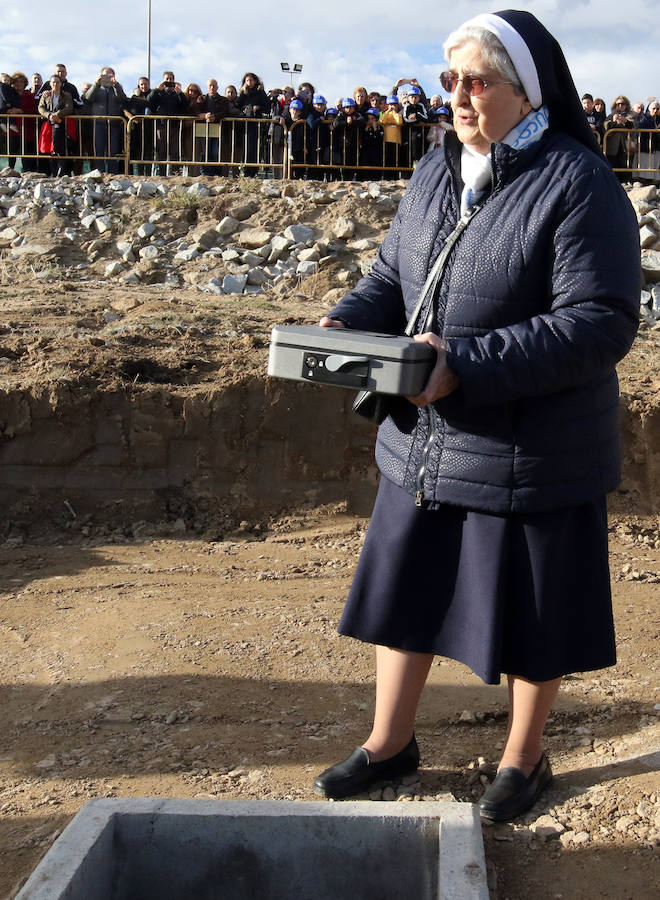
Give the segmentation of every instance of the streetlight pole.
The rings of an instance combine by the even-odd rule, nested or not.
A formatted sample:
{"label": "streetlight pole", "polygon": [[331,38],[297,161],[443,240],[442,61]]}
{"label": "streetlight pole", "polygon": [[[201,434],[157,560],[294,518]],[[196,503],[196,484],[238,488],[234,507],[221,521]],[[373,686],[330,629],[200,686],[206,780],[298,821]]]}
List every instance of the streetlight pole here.
{"label": "streetlight pole", "polygon": [[293,81],[293,72],[299,76],[301,75],[303,68],[302,64],[295,63],[292,71],[288,62],[281,62],[280,64],[282,72],[288,73],[289,78],[291,87],[294,88]]}
{"label": "streetlight pole", "polygon": [[150,81],[151,53],[151,0],[148,0],[148,13],[147,36],[147,77]]}

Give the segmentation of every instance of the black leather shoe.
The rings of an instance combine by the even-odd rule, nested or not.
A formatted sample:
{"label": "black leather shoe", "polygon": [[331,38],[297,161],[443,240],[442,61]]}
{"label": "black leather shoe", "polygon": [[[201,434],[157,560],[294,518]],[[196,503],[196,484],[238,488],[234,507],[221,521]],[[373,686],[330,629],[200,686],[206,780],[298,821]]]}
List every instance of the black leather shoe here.
{"label": "black leather shoe", "polygon": [[420,756],[414,733],[411,741],[397,754],[385,760],[372,762],[366,749],[359,747],[344,761],[325,770],[315,779],[313,787],[315,792],[329,798],[338,799],[362,792],[380,780],[391,779],[415,772],[419,766]]}
{"label": "black leather shoe", "polygon": [[531,808],[542,792],[552,782],[552,772],[547,756],[543,754],[529,777],[525,777],[522,771],[512,766],[504,767],[498,772],[494,781],[483,794],[479,803],[480,815],[484,818],[499,822],[510,821]]}

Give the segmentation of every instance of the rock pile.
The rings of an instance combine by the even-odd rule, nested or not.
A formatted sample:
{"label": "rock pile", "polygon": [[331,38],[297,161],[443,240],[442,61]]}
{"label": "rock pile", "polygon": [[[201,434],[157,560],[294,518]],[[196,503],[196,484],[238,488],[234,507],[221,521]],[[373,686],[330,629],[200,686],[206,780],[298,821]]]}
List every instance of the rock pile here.
{"label": "rock pile", "polygon": [[640,299],[640,328],[660,328],[660,198],[655,185],[643,186],[635,185],[627,189],[629,198],[637,216],[640,232],[642,283]]}
{"label": "rock pile", "polygon": [[[10,169],[0,173],[0,250],[5,261],[42,259],[64,266],[63,274],[78,280],[117,280],[127,285],[145,283],[184,287],[189,284],[204,292],[216,294],[249,294],[266,292],[281,284],[284,291],[332,263],[340,262],[337,282],[344,284],[369,269],[384,231],[403,194],[403,183],[340,184],[260,182],[255,179],[194,181],[182,179],[145,180],[103,176],[97,169],[84,176],[49,179],[31,172],[22,176]],[[301,198],[309,209],[337,205],[337,215],[326,217],[324,225],[290,224],[281,229],[261,225],[263,206],[280,201],[290,221],[295,220],[291,213],[300,212]],[[343,213],[359,200],[373,206],[373,236],[358,238],[356,221]],[[50,215],[42,230],[36,228]]]}
{"label": "rock pile", "polygon": [[[179,287],[191,286],[211,294],[250,294],[285,291],[332,264],[339,263],[335,281],[344,287],[369,269],[385,230],[403,194],[405,182],[363,184],[259,181],[255,179],[146,179],[103,176],[97,169],[84,176],[52,179],[31,172],[23,175],[5,168],[0,174],[0,248],[4,260],[56,260],[67,277],[82,280],[118,281],[127,285],[145,283]],[[639,222],[641,250],[640,328],[660,328],[660,199],[655,185],[626,187]],[[313,224],[263,225],[265,206],[278,202],[285,204],[281,213],[291,221],[317,208],[336,206],[336,215],[326,217],[323,227]],[[373,207],[372,228],[360,228],[350,213],[350,203],[365,202]],[[219,202],[224,199],[227,209],[218,215]],[[47,228],[36,227],[51,213]]]}

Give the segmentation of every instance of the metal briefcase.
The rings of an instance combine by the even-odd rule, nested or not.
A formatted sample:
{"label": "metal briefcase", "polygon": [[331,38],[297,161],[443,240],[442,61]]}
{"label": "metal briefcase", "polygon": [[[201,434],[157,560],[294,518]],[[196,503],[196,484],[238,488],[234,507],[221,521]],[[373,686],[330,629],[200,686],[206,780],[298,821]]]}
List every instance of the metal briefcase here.
{"label": "metal briefcase", "polygon": [[381,334],[354,330],[313,326],[276,326],[272,330],[267,373],[272,376],[349,388],[362,389],[393,395],[415,395],[424,388],[436,357],[434,349],[428,344],[414,341],[412,337]]}

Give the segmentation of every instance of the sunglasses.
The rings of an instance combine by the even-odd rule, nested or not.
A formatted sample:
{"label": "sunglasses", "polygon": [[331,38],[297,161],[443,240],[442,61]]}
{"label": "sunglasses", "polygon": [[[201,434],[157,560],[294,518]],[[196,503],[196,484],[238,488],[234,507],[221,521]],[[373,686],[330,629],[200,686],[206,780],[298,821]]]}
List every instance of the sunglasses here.
{"label": "sunglasses", "polygon": [[441,85],[446,92],[450,93],[454,92],[458,83],[462,82],[464,91],[470,96],[478,96],[482,95],[488,86],[492,86],[500,84],[512,84],[508,81],[492,82],[488,82],[479,76],[468,74],[461,78],[455,73],[449,71],[441,72],[440,79]]}

